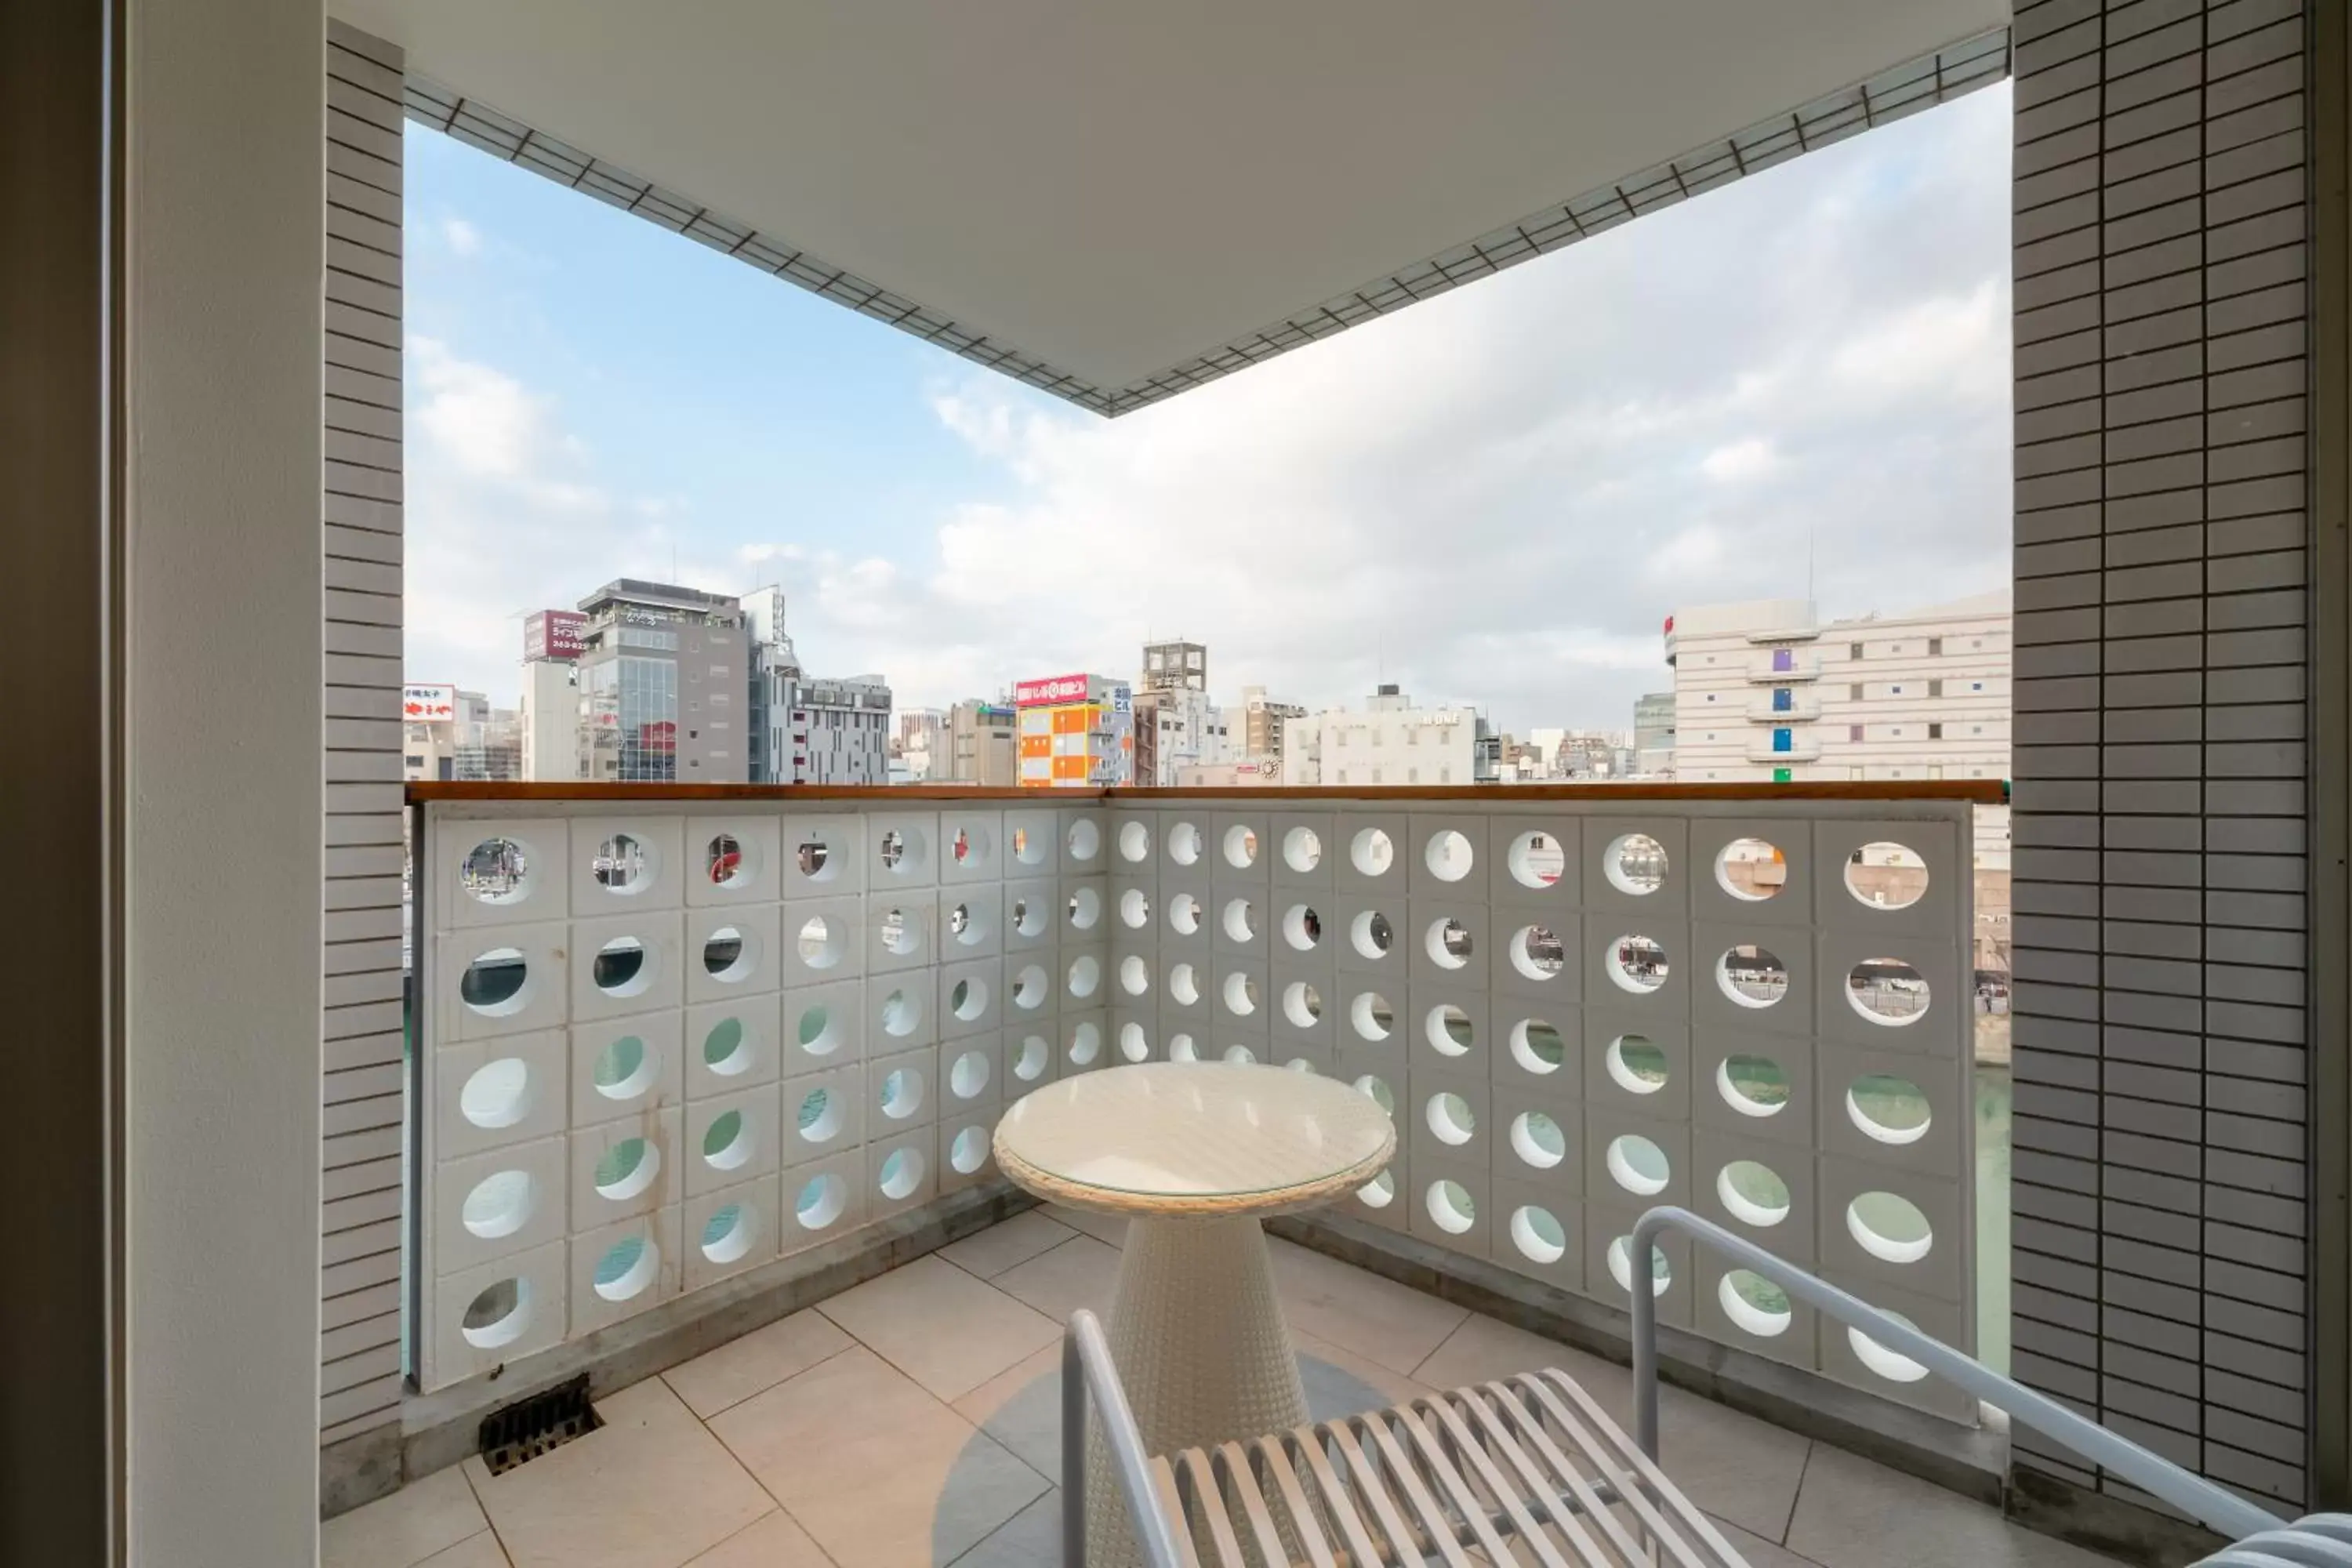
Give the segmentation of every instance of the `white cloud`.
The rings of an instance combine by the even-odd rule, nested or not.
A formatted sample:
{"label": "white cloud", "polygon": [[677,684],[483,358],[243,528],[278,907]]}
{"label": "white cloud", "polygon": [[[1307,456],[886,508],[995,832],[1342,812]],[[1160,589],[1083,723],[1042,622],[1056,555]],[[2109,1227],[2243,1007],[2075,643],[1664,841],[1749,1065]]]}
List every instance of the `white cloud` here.
{"label": "white cloud", "polygon": [[[851,531],[786,541],[719,542],[663,512],[639,516],[607,497],[588,458],[562,440],[551,404],[495,372],[417,343],[412,496],[412,611],[441,623],[563,601],[621,572],[667,575],[725,589],[781,581],[801,657],[819,671],[883,670],[906,705],[939,704],[1060,669],[1131,673],[1147,634],[1206,640],[1219,694],[1255,682],[1293,701],[1358,702],[1382,678],[1424,699],[1477,701],[1507,727],[1628,722],[1634,695],[1667,684],[1658,626],[1677,607],[1804,592],[1810,555],[1827,615],[1918,605],[2005,582],[2008,547],[2007,90],[1997,89],[1854,140],[1119,420],[1105,422],[958,363],[930,390],[929,412],[991,478],[943,507],[919,549],[877,549]],[[454,559],[464,519],[492,520],[510,536]],[[444,605],[454,566],[469,607]],[[516,540],[501,507],[530,519]]]}
{"label": "white cloud", "polygon": [[1772,444],[1767,440],[1751,437],[1713,449],[1701,460],[1700,468],[1705,477],[1720,483],[1738,483],[1763,477],[1777,468],[1780,460]]}
{"label": "white cloud", "polygon": [[452,253],[462,258],[469,258],[478,254],[481,247],[481,235],[475,226],[461,217],[450,216],[442,221],[441,231],[445,242]]}

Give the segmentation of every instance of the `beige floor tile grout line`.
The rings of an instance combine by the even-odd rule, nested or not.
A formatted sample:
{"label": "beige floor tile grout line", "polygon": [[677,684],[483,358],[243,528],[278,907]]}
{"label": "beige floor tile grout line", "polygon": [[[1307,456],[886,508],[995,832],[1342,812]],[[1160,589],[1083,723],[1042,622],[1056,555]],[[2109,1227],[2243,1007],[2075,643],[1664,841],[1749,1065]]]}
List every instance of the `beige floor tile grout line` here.
{"label": "beige floor tile grout line", "polygon": [[[850,1343],[837,1348],[772,1384],[767,1384],[711,1411],[708,1417],[696,1412],[688,1405],[688,1414],[708,1428],[710,1418],[719,1415],[790,1382],[804,1373],[826,1363],[854,1347],[863,1346],[863,1342],[845,1330],[840,1331],[850,1340]],[[668,1378],[668,1372],[677,1370],[677,1368],[669,1368],[652,1375],[662,1381],[666,1388],[683,1405],[687,1404],[686,1396]],[[838,1329],[840,1325],[833,1323],[833,1320],[828,1317],[824,1321]],[[679,1365],[691,1364],[689,1361]],[[727,1343],[731,1344],[738,1342],[730,1341]],[[723,1447],[725,1440],[719,1439]],[[721,1346],[715,1349],[722,1349],[727,1347]],[[715,1431],[712,1436],[717,1438]]]}

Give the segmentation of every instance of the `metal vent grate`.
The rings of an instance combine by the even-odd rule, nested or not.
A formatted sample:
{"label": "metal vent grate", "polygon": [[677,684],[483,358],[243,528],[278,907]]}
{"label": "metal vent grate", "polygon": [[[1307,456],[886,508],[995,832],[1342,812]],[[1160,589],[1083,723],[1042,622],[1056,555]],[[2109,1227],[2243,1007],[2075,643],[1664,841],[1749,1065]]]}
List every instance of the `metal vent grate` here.
{"label": "metal vent grate", "polygon": [[590,1403],[588,1375],[584,1373],[565,1383],[499,1409],[484,1419],[479,1429],[479,1450],[491,1475],[497,1476],[604,1425]]}

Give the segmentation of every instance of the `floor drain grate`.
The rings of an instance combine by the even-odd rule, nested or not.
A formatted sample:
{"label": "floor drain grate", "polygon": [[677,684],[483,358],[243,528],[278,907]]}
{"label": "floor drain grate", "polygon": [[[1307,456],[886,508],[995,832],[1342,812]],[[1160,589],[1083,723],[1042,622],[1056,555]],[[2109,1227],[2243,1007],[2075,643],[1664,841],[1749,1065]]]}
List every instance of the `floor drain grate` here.
{"label": "floor drain grate", "polygon": [[584,1373],[564,1384],[499,1409],[484,1419],[479,1429],[479,1450],[491,1475],[499,1475],[600,1427],[604,1423],[590,1403],[588,1376]]}

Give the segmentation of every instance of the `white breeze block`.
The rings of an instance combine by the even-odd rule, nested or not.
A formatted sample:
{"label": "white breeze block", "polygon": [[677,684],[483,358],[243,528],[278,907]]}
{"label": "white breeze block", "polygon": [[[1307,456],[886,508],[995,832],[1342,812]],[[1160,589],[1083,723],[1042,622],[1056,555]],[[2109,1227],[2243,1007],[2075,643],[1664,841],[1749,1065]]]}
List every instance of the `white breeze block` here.
{"label": "white breeze block", "polygon": [[945,962],[996,957],[1003,951],[1004,897],[1003,884],[993,882],[954,885],[941,889],[939,904],[940,925],[936,940],[938,951]]}
{"label": "white breeze block", "polygon": [[1647,813],[1583,818],[1580,875],[1584,904],[1597,921],[1603,913],[1678,928],[1687,919],[1690,907],[1689,886],[1693,874],[1689,860],[1687,821],[1682,818]]}
{"label": "white breeze block", "polygon": [[1973,1099],[1969,1064],[1853,1048],[1824,1042],[1815,1057],[1814,1144],[1818,1152],[1890,1168],[1957,1178],[1968,1169],[1965,1155],[1972,1133]]}
{"label": "white breeze block", "polygon": [[[1823,930],[1817,936],[1822,983],[1816,1009],[1821,1038],[1856,1046],[1950,1058],[1967,1055],[1973,1039],[1974,1012],[1970,977],[1963,974],[1959,943],[1947,938],[1865,935],[1841,930]],[[1884,960],[1909,969],[1916,978],[1878,966]]]}
{"label": "white breeze block", "polygon": [[1588,1047],[1582,1053],[1582,1097],[1605,1115],[1625,1114],[1654,1120],[1681,1121],[1690,1118],[1693,1096],[1699,1092],[1692,1068],[1691,1028],[1679,1020],[1642,1017],[1595,1006],[1586,1009],[1584,1020]]}
{"label": "white breeze block", "polygon": [[1411,1156],[1412,1177],[1406,1226],[1410,1234],[1455,1254],[1481,1259],[1490,1258],[1494,1226],[1492,1179],[1481,1161],[1447,1159],[1416,1143]]}
{"label": "white breeze block", "polygon": [[1268,820],[1270,880],[1276,889],[1315,893],[1334,888],[1335,868],[1334,816],[1328,813],[1298,813],[1276,811]]}
{"label": "white breeze block", "polygon": [[1113,1065],[1108,1037],[1108,1018],[1106,1013],[1098,1011],[1083,1013],[1065,1013],[1058,1021],[1060,1044],[1060,1076],[1065,1078],[1087,1071],[1096,1070]]}
{"label": "white breeze block", "polygon": [[1207,881],[1214,851],[1212,833],[1213,816],[1208,811],[1184,807],[1167,810],[1161,816],[1159,836],[1160,852],[1160,869],[1163,881],[1171,876]]}
{"label": "white breeze block", "polygon": [[1269,909],[1266,887],[1225,881],[1213,887],[1211,913],[1213,917],[1212,949],[1221,954],[1264,959],[1269,952],[1269,928],[1274,920]]}
{"label": "white breeze block", "polygon": [[683,914],[678,909],[652,909],[612,918],[574,921],[571,930],[571,1016],[576,1022],[678,1007],[683,995]]}
{"label": "white breeze block", "polygon": [[[1645,1017],[1687,1019],[1694,969],[1706,967],[1695,958],[1687,923],[1627,917],[1610,912],[1585,915],[1581,948],[1585,995],[1592,1004]],[[1642,944],[1644,940],[1664,953],[1663,971]]]}
{"label": "white breeze block", "polygon": [[1486,819],[1486,885],[1489,900],[1496,909],[1559,911],[1578,908],[1583,896],[1581,826],[1576,818],[1559,816],[1497,815]]}
{"label": "white breeze block", "polygon": [[783,904],[779,940],[782,952],[782,984],[790,986],[862,977],[866,972],[865,902],[861,897],[793,900]]}
{"label": "white breeze block", "polygon": [[789,1077],[862,1059],[866,1050],[865,984],[862,979],[847,979],[828,984],[800,987],[785,992],[781,998],[780,1035],[782,1076]]}
{"label": "white breeze block", "polygon": [[941,812],[939,822],[941,848],[939,879],[943,886],[953,887],[1001,880],[1003,876],[1006,858],[1003,825],[1003,814],[999,810],[960,806]]}
{"label": "white breeze block", "polygon": [[675,1297],[681,1287],[680,1209],[674,1205],[572,1237],[567,1260],[570,1310],[569,1334],[576,1338],[632,1316]]}
{"label": "white breeze block", "polygon": [[877,974],[916,969],[938,963],[938,900],[934,889],[892,889],[868,894],[865,913],[865,936],[867,973]]}
{"label": "white breeze block", "polygon": [[782,898],[784,888],[781,818],[769,813],[744,814],[688,817],[685,826],[685,847],[688,874],[684,887],[688,908],[756,903],[773,904]]}
{"label": "white breeze block", "polygon": [[1003,874],[1007,879],[1051,879],[1058,874],[1061,853],[1057,815],[1052,808],[1007,809],[1003,814],[1003,827],[1004,844]]}
{"label": "white breeze block", "polygon": [[672,1011],[583,1023],[568,1031],[571,1067],[570,1126],[589,1126],[679,1104],[685,1097],[681,1014]]}
{"label": "white breeze block", "polygon": [[1004,886],[1001,942],[1006,955],[1039,950],[1050,951],[1057,945],[1065,915],[1056,900],[1057,883],[1050,879],[1007,882]]}
{"label": "white breeze block", "polygon": [[569,1227],[576,1234],[675,1204],[682,1195],[682,1110],[673,1107],[590,1128],[577,1129],[569,1135],[570,1188]]}
{"label": "white breeze block", "polygon": [[934,1046],[873,1059],[866,1064],[866,1126],[871,1136],[894,1136],[909,1129],[929,1124],[937,1119],[939,1105],[937,1083],[938,1048]]}
{"label": "white breeze block", "polygon": [[774,991],[782,984],[786,962],[781,948],[781,907],[773,904],[745,904],[688,910],[686,929],[686,997],[689,1004]]}
{"label": "white breeze block", "polygon": [[436,1171],[431,1219],[435,1268],[441,1274],[458,1273],[562,1238],[567,1229],[565,1141],[556,1137],[444,1163]]}
{"label": "white breeze block", "polygon": [[1003,961],[998,957],[944,964],[939,972],[940,1037],[944,1040],[993,1033],[1002,1026],[1007,1012]]}
{"label": "white breeze block", "polygon": [[1003,1103],[1008,1095],[1002,1036],[992,1032],[943,1042],[937,1049],[937,1083],[942,1117],[980,1114]]}
{"label": "white breeze block", "polygon": [[917,1206],[938,1194],[935,1129],[925,1126],[870,1143],[866,1149],[867,1213],[877,1220]]}
{"label": "white breeze block", "polygon": [[436,1159],[448,1160],[562,1133],[568,1124],[568,1041],[562,1030],[439,1047],[434,1066],[436,1113],[433,1148]]}
{"label": "white breeze block", "polygon": [[1003,1058],[1005,1079],[1004,1099],[1008,1104],[1058,1077],[1058,1056],[1052,1026],[1042,1027],[1009,1027],[1003,1036]]}
{"label": "white breeze block", "polygon": [[1704,1247],[1695,1250],[1696,1287],[1693,1301],[1695,1329],[1706,1337],[1771,1360],[1810,1370],[1818,1367],[1818,1316],[1813,1310]]}
{"label": "white breeze block", "polygon": [[1495,1047],[1489,998],[1482,988],[1471,989],[1439,981],[1408,984],[1400,1029],[1412,1066],[1448,1072],[1464,1072],[1486,1080],[1494,1079],[1491,1057]]}
{"label": "white breeze block", "polygon": [[866,1056],[877,1057],[938,1042],[938,971],[929,968],[874,975],[866,984]]}
{"label": "white breeze block", "polygon": [[1653,1253],[1663,1256],[1663,1268],[1654,1257],[1645,1271],[1633,1255],[1630,1233],[1649,1205],[1622,1205],[1595,1197],[1585,1205],[1584,1257],[1585,1295],[1622,1309],[1631,1309],[1630,1285],[1647,1272],[1656,1300],[1658,1322],[1685,1329],[1694,1322],[1693,1247],[1687,1236],[1669,1231],[1657,1238]]}
{"label": "white breeze block", "polygon": [[[1848,820],[1824,819],[1812,823],[1816,858],[1822,870],[1814,889],[1814,917],[1817,926],[1877,936],[1964,938],[1957,915],[1972,878],[1972,835],[1948,820]],[[1873,845],[1894,845],[1913,852],[1926,875],[1925,893],[1906,906],[1865,900],[1857,887],[1865,870],[1853,865],[1854,857]],[[1865,853],[1865,861],[1876,861],[1883,857]]]}
{"label": "white breeze block", "polygon": [[567,1333],[566,1243],[559,1239],[528,1252],[439,1278],[431,1288],[432,1322],[424,1376],[428,1386],[438,1386],[486,1373],[561,1342]]}
{"label": "white breeze block", "polygon": [[1401,907],[1412,890],[1409,858],[1412,852],[1406,816],[1402,813],[1349,809],[1334,814],[1334,840],[1325,850],[1332,858],[1334,886],[1339,891],[1384,899]]}
{"label": "white breeze block", "polygon": [[1797,1148],[1810,1155],[1815,1146],[1815,1063],[1819,1047],[1811,1040],[1712,1029],[1700,1035],[1695,1044],[1690,1089],[1695,1123]]}
{"label": "white breeze block", "polygon": [[710,1003],[687,1008],[683,1054],[687,1096],[698,1099],[776,1081],[781,1073],[780,1023],[782,997],[772,994]]}
{"label": "white breeze block", "polygon": [[[1690,1190],[1690,1136],[1687,1125],[1609,1113],[1604,1108],[1586,1106],[1583,1143],[1586,1191],[1593,1200],[1641,1210],[1660,1205],[1687,1206]],[[1664,1169],[1657,1167],[1662,1155]]]}
{"label": "white breeze block", "polygon": [[937,1128],[934,1158],[938,1189],[942,1195],[982,1184],[999,1173],[992,1153],[992,1134],[997,1113],[992,1110],[941,1120]]}
{"label": "white breeze block", "polygon": [[817,1246],[865,1225],[868,1216],[865,1150],[854,1148],[783,1171],[780,1184],[783,1215],[780,1252],[786,1256]]}
{"label": "white breeze block", "polygon": [[1470,814],[1416,814],[1408,818],[1407,839],[1409,889],[1412,896],[1483,905],[1488,901],[1488,833],[1486,819]]}
{"label": "white breeze block", "polygon": [[1580,1095],[1589,1037],[1580,1008],[1561,1007],[1527,998],[1497,996],[1490,998],[1488,1075],[1493,1082],[1524,1081],[1563,1094]]}
{"label": "white breeze block", "polygon": [[1580,932],[1589,934],[1592,928],[1580,925],[1580,916],[1565,913],[1507,910],[1496,913],[1491,939],[1486,945],[1487,986],[1495,994],[1528,998],[1551,1007],[1564,1009],[1574,1005],[1580,994],[1600,999],[1604,994],[1587,978],[1580,952]]}
{"label": "white breeze block", "polygon": [[1562,1197],[1579,1197],[1585,1192],[1587,1110],[1577,1100],[1519,1083],[1491,1085],[1488,1091],[1488,1124],[1492,1135],[1486,1141],[1488,1163],[1496,1179],[1534,1184]]}
{"label": "white breeze block", "polygon": [[938,886],[942,848],[940,818],[936,812],[888,810],[869,813],[866,826],[866,874],[868,893],[877,897]]}
{"label": "white breeze block", "polygon": [[1563,1290],[1585,1294],[1584,1206],[1580,1199],[1549,1184],[1497,1176],[1492,1178],[1490,1208],[1493,1226],[1489,1257],[1496,1264]]}
{"label": "white breeze block", "polygon": [[569,916],[569,825],[558,817],[446,823],[435,838],[440,852],[426,872],[438,930],[471,929],[566,920]]}
{"label": "white breeze block", "polygon": [[[1825,1375],[1864,1391],[1956,1421],[1975,1422],[1975,1398],[1952,1384],[1893,1354],[1886,1347],[1865,1342],[1868,1336],[1824,1317],[1817,1321],[1819,1368]],[[1963,1305],[1913,1295],[1874,1279],[1842,1276],[1833,1269],[1824,1269],[1822,1278],[1877,1308],[1909,1321],[1913,1327],[1964,1354],[1975,1353],[1971,1318]]]}
{"label": "white breeze block", "polygon": [[1746,924],[1695,924],[1691,930],[1692,1022],[1698,1034],[1725,1029],[1806,1037],[1812,1035],[1819,973],[1811,931]]}
{"label": "white breeze block", "polygon": [[780,1088],[779,1109],[781,1163],[785,1168],[859,1146],[866,1135],[866,1100],[867,1075],[863,1063],[785,1079]]}
{"label": "white breeze block", "polygon": [[783,1147],[779,1130],[780,1089],[772,1084],[690,1103],[685,1110],[684,1173],[684,1196],[693,1197],[777,1171]]}
{"label": "white breeze block", "polygon": [[436,935],[433,942],[433,1011],[440,1040],[450,1041],[531,1033],[560,1026],[569,1016],[569,925],[558,923],[503,927]]}
{"label": "white breeze block", "polygon": [[1694,1129],[1689,1186],[1692,1210],[1795,1264],[1812,1269],[1818,1258],[1817,1234],[1820,1213],[1814,1160],[1806,1151],[1704,1127]]}
{"label": "white breeze block", "polygon": [[1113,928],[1108,878],[1070,876],[1063,879],[1059,886],[1057,907],[1061,944],[1106,942]]}
{"label": "white breeze block", "polygon": [[1159,851],[1159,814],[1150,810],[1114,810],[1108,814],[1108,829],[1110,844],[1109,868],[1113,876],[1150,880],[1156,873]]}
{"label": "white breeze block", "polygon": [[[1408,973],[1414,983],[1454,985],[1478,992],[1486,991],[1498,931],[1485,902],[1438,894],[1409,900],[1406,929],[1397,934],[1406,944]],[[1510,924],[1504,929],[1516,932],[1519,926]]]}
{"label": "white breeze block", "polygon": [[1213,815],[1210,826],[1213,882],[1232,884],[1239,888],[1263,889],[1267,886],[1276,851],[1270,842],[1270,820],[1266,813],[1222,811]]}
{"label": "white breeze block", "polygon": [[859,897],[866,891],[866,818],[855,813],[808,815],[787,814],[782,820],[782,847],[784,858],[782,888],[786,901]]}
{"label": "white breeze block", "polygon": [[780,1176],[773,1173],[688,1199],[683,1205],[680,1244],[683,1289],[690,1291],[772,1260],[779,1254],[782,1216]]}
{"label": "white breeze block", "polygon": [[1694,818],[1688,828],[1691,913],[1696,921],[1746,927],[1778,927],[1809,931],[1814,922],[1814,902],[1821,866],[1813,848],[1811,823],[1790,818]]}
{"label": "white breeze block", "polygon": [[649,815],[572,817],[570,824],[572,913],[577,919],[682,909],[684,887],[691,868],[686,864],[682,817]]}
{"label": "white breeze block", "polygon": [[1061,848],[1060,868],[1063,876],[1099,876],[1109,867],[1109,847],[1104,814],[1097,807],[1063,808],[1058,814],[1058,837]]}

